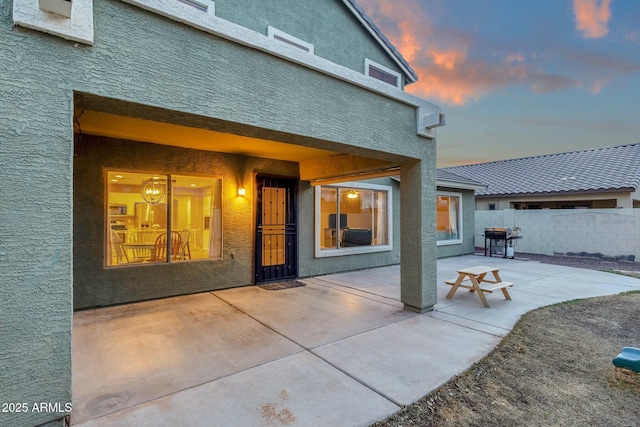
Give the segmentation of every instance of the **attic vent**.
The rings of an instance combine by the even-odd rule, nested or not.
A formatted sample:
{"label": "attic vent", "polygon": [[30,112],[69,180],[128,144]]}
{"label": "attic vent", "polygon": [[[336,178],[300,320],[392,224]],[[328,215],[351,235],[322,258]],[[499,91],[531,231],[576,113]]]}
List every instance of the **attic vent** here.
{"label": "attic vent", "polygon": [[376,63],[368,59],[365,59],[365,68],[364,73],[371,77],[389,84],[398,88],[401,88],[401,75],[397,72],[382,65]]}
{"label": "attic vent", "polygon": [[268,26],[267,31],[267,36],[270,38],[289,45],[297,48],[304,51],[314,54],[314,45],[303,40],[297,38],[273,27]]}

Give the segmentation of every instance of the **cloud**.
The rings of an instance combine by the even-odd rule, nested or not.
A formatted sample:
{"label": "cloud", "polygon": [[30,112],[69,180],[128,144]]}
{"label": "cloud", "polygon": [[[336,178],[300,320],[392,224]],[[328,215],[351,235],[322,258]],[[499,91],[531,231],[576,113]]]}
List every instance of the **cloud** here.
{"label": "cloud", "polygon": [[522,63],[526,61],[526,59],[524,55],[520,53],[511,53],[507,55],[503,59],[505,63]]}
{"label": "cloud", "polygon": [[618,80],[625,76],[630,76],[640,74],[640,62],[631,57],[622,57],[611,54],[595,54],[575,48],[573,49],[565,49],[562,53],[563,58],[581,70],[579,86],[583,87],[594,95],[600,93],[602,89],[613,81]]}
{"label": "cloud", "polygon": [[625,33],[625,40],[635,43],[640,41],[640,31],[634,30],[627,30]]}
{"label": "cloud", "polygon": [[386,0],[360,0],[361,4],[374,21],[384,26],[384,33],[411,64],[418,76],[417,82],[407,86],[406,91],[415,95],[455,105],[463,105],[506,86],[521,84],[529,85],[534,93],[544,93],[577,84],[565,77],[539,72],[526,63],[527,59],[535,56],[513,51],[493,58],[471,58],[468,51],[477,50],[476,42],[470,34],[450,28],[435,28],[426,9],[414,0],[404,0],[402,7]]}
{"label": "cloud", "polygon": [[608,35],[608,24],[611,17],[610,4],[611,0],[574,0],[573,4],[577,30],[582,31],[584,38],[600,38]]}
{"label": "cloud", "polygon": [[[633,75],[640,72],[640,62],[628,55],[619,55],[612,51],[593,52],[575,45],[569,45],[556,37],[550,37],[551,43],[542,38],[534,43],[524,43],[516,38],[509,40],[491,41],[471,32],[467,27],[460,29],[450,25],[440,27],[436,21],[438,13],[431,11],[429,3],[418,0],[403,0],[401,7],[387,0],[358,0],[372,19],[382,27],[385,34],[411,64],[418,76],[418,81],[405,87],[407,92],[444,104],[461,105],[476,101],[482,97],[508,87],[519,86],[527,87],[532,93],[543,94],[577,87],[595,95],[621,76]],[[590,34],[605,34],[610,17],[610,0],[574,0],[574,8],[578,25]],[[627,32],[627,40],[634,41],[639,37],[637,32]]]}
{"label": "cloud", "polygon": [[486,63],[468,60],[468,49],[472,42],[470,37],[461,32],[439,29],[436,37],[433,25],[426,11],[417,1],[407,0],[399,8],[396,3],[383,0],[359,0],[361,4],[374,21],[384,26],[384,33],[411,64],[418,75],[418,82],[406,87],[407,92],[430,98],[436,98],[445,102],[460,105],[476,99],[498,87],[519,78],[523,71],[517,67],[505,70],[502,64],[495,66]]}

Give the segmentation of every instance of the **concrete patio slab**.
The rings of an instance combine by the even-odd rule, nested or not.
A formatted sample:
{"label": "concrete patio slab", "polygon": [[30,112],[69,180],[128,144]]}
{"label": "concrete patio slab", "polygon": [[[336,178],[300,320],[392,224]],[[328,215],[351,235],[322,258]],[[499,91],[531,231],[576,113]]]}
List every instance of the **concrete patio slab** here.
{"label": "concrete patio slab", "polygon": [[[463,319],[472,321],[480,325],[487,325],[492,327],[510,330],[524,313],[543,306],[558,303],[560,299],[543,295],[533,294],[528,294],[524,297],[520,297],[516,289],[508,289],[513,300],[506,300],[499,291],[486,297],[492,308],[487,308],[483,306],[479,298],[474,294],[465,291],[466,296],[465,301],[452,305],[448,305],[441,308],[436,305],[436,312],[449,314]],[[453,299],[458,298],[459,291],[454,295]]]}
{"label": "concrete patio slab", "polygon": [[312,348],[399,321],[417,315],[399,308],[355,295],[347,289],[339,290],[310,283],[306,286],[275,291],[269,291],[256,287],[249,287],[233,289],[216,292],[217,296],[258,321],[277,331],[305,348]]}
{"label": "concrete patio slab", "polygon": [[77,423],[146,402],[284,357],[303,350],[299,346],[248,317],[209,293],[192,295],[74,313],[73,366],[73,407],[72,422]]}
{"label": "concrete patio slab", "polygon": [[[580,271],[574,271],[565,276],[561,275],[540,279],[534,282],[526,283],[518,286],[517,291],[528,294],[544,295],[555,298],[559,301],[572,300],[578,292],[578,298],[586,298],[613,294],[635,289],[630,284],[609,282],[610,279],[615,279],[615,277],[608,278],[584,273]],[[608,273],[603,273],[610,276],[616,276]]]}
{"label": "concrete patio slab", "polygon": [[498,337],[427,316],[418,316],[317,348],[312,351],[337,367],[353,376],[390,400],[400,405],[410,404],[446,381],[451,377],[462,372],[475,362],[481,359],[500,341]]}
{"label": "concrete patio slab", "polygon": [[475,320],[459,316],[460,315],[450,314],[445,311],[435,310],[424,315],[460,326],[499,337],[504,337],[510,332],[510,328],[496,326]]}
{"label": "concrete patio slab", "polygon": [[[400,404],[410,404],[487,355],[526,311],[568,300],[623,292],[640,288],[640,279],[562,266],[472,255],[438,260],[437,287],[438,302],[434,311],[421,315],[401,310],[399,266],[393,266],[303,279],[307,286],[275,291],[247,287],[74,313],[73,406],[72,425],[94,426],[201,425],[277,426],[282,425],[365,426],[396,411]],[[477,265],[498,266],[502,279],[515,283],[509,301],[499,292],[486,296],[492,308],[485,308],[476,294],[461,288],[450,300],[444,298],[450,289],[443,281],[456,276],[456,270]]]}
{"label": "concrete patio slab", "polygon": [[378,296],[382,296],[393,300],[400,301],[400,287],[397,286],[400,275],[400,266],[396,265],[382,268],[377,268],[334,274],[325,276],[321,276],[316,279],[326,284],[338,285],[344,288],[352,288]]}
{"label": "concrete patio slab", "polygon": [[305,352],[282,358],[248,370],[158,399],[151,404],[139,405],[106,417],[96,419],[79,425],[97,427],[168,426],[210,427],[217,426],[278,426],[289,425],[314,427],[319,426],[338,426],[343,427],[368,425],[395,412],[400,408],[348,376],[309,353]]}

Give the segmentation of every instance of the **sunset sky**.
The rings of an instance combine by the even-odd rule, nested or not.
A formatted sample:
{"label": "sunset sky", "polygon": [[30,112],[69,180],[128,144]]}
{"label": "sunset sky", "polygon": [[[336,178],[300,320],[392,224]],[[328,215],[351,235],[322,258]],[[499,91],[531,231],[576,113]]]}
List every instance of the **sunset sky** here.
{"label": "sunset sky", "polygon": [[640,1],[633,0],[357,0],[360,4],[414,68],[420,80],[406,87],[406,91],[436,103],[446,115],[446,126],[437,130],[439,167],[640,142]]}

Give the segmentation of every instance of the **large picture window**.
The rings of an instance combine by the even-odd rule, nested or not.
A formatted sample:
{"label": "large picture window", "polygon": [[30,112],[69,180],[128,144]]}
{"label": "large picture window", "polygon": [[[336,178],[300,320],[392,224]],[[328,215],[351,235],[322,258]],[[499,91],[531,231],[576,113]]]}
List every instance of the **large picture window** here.
{"label": "large picture window", "polygon": [[362,253],[382,251],[391,249],[391,226],[392,204],[391,187],[387,186],[352,183],[347,183],[339,185],[321,186],[316,187],[316,256],[334,256],[352,253]]}
{"label": "large picture window", "polygon": [[106,242],[106,266],[176,262],[203,259],[222,258],[222,182],[218,178],[119,171],[107,171]]}
{"label": "large picture window", "polygon": [[450,244],[457,244],[462,243],[462,229],[461,194],[457,193],[437,193],[437,204],[436,208],[437,216],[436,229],[437,227],[437,245]]}

